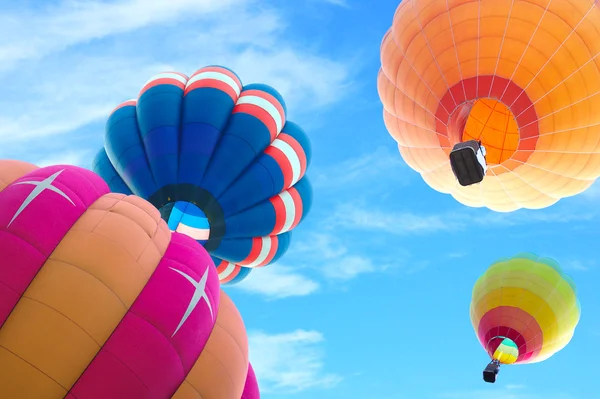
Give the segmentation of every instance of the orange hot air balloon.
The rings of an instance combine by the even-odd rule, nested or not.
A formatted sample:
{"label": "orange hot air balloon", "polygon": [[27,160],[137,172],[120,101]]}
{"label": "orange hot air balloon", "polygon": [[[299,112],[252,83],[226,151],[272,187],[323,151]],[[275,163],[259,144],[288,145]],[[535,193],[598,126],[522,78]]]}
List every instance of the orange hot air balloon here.
{"label": "orange hot air balloon", "polygon": [[110,193],[107,184],[91,171],[72,166],[53,166],[41,168],[22,162],[0,160],[0,398],[132,399],[136,398],[213,399],[240,399],[244,391],[248,373],[248,344],[244,324],[234,304],[220,288],[218,274],[210,256],[202,246],[186,235],[171,232],[156,208],[139,197]]}
{"label": "orange hot air balloon", "polygon": [[[386,127],[398,144],[402,157],[435,190],[450,194],[461,203],[474,207],[486,207],[498,211],[511,211],[521,208],[539,209],[552,205],[560,199],[580,193],[588,188],[600,175],[600,61],[596,58],[600,51],[600,9],[595,0],[404,0],[398,7],[391,28],[384,37],[381,49],[381,68],[378,78],[378,92],[383,103]],[[448,157],[456,144],[480,141],[487,151],[487,172],[483,171],[481,183],[465,186],[458,183]]]}

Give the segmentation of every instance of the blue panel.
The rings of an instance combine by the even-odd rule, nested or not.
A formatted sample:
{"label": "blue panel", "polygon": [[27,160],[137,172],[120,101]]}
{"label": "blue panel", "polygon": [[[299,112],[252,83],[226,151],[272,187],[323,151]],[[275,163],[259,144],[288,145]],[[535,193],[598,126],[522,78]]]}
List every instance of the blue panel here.
{"label": "blue panel", "polygon": [[305,175],[302,179],[293,186],[298,192],[301,198],[302,202],[303,211],[302,216],[300,221],[304,220],[310,211],[312,207],[313,199],[313,191],[312,186],[309,181],[308,176]]}
{"label": "blue panel", "polygon": [[221,134],[225,127],[235,104],[232,98],[225,92],[212,88],[197,88],[185,95],[183,102],[183,112],[179,166],[179,175],[178,179],[180,183],[200,184],[212,155],[216,147]]}
{"label": "blue panel", "polygon": [[105,148],[108,156],[117,173],[121,176],[133,193],[146,199],[155,192],[157,188],[152,175],[138,129],[135,106],[126,106],[116,110],[109,118],[106,125],[105,142]]}
{"label": "blue panel", "polygon": [[140,96],[137,106],[137,114],[140,130],[147,156],[149,160],[152,173],[159,188],[171,184],[177,183],[177,179],[179,144],[179,131],[180,127],[182,99],[184,91],[177,86],[165,84],[153,87],[147,90]]}
{"label": "blue panel", "polygon": [[207,169],[207,171],[201,185],[214,196],[217,197],[227,189],[252,161],[256,157],[256,153],[248,143],[248,142],[234,135],[225,134],[220,141]]}
{"label": "blue panel", "polygon": [[226,219],[226,227],[225,238],[254,237],[269,236],[276,224],[276,215],[275,210],[271,202],[268,200],[260,204],[241,213]]}
{"label": "blue panel", "polygon": [[[226,216],[235,214],[246,209],[279,193],[283,190],[284,186],[283,174],[280,165],[269,155],[265,154],[261,154],[259,158],[250,166],[246,169],[240,177],[218,198],[222,208]],[[309,165],[312,152],[309,139],[304,131],[296,124],[288,121],[284,127],[283,131],[296,139],[303,148],[307,158],[307,165]]]}
{"label": "blue panel", "polygon": [[102,148],[95,157],[92,163],[92,170],[102,178],[109,186],[111,192],[131,195],[132,193],[125,183],[121,178],[111,163],[104,148]]}
{"label": "blue panel", "polygon": [[224,239],[216,250],[211,251],[211,255],[224,260],[237,264],[247,258],[251,251],[252,247],[252,238],[233,238],[231,239]]}
{"label": "blue panel", "polygon": [[292,232],[290,231],[277,236],[278,238],[278,247],[274,257],[271,261],[270,264],[277,262],[287,251],[291,242]]}
{"label": "blue panel", "polygon": [[284,182],[282,170],[277,163],[270,155],[262,154],[257,162],[253,163],[237,181],[218,199],[226,216],[235,214],[275,195],[282,191]]}

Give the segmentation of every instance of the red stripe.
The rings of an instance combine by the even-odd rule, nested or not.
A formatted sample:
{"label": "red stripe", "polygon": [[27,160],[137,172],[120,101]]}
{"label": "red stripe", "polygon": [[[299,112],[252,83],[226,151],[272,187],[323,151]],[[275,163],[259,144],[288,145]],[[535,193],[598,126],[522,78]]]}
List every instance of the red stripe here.
{"label": "red stripe", "polygon": [[173,78],[161,78],[152,81],[145,85],[140,92],[138,98],[142,96],[146,91],[156,86],[163,85],[172,85],[177,87],[183,90],[185,89],[185,83],[180,82],[180,81]]}
{"label": "red stripe", "polygon": [[277,251],[278,247],[278,237],[276,236],[270,236],[269,238],[271,241],[271,246],[268,255],[265,260],[255,267],[262,267],[270,263],[274,257]]}
{"label": "red stripe", "polygon": [[289,230],[291,230],[297,226],[300,222],[303,214],[303,205],[301,196],[297,189],[293,187],[287,190],[290,194],[293,200],[295,209],[295,216],[294,221],[292,225]]}
{"label": "red stripe", "polygon": [[254,237],[253,239],[252,237],[252,247],[250,252],[246,258],[241,262],[238,263],[242,264],[245,264],[253,262],[258,258],[262,249],[262,238],[258,237]]}
{"label": "red stripe", "polygon": [[301,169],[300,178],[305,174],[307,166],[307,161],[306,154],[304,149],[298,141],[292,136],[283,132],[277,137],[281,140],[290,145],[296,154],[300,162]]}
{"label": "red stripe", "polygon": [[256,105],[252,104],[238,104],[233,109],[232,113],[245,113],[253,116],[260,120],[267,128],[269,132],[270,136],[271,143],[275,138],[277,134],[277,127],[276,123],[272,117],[267,111],[260,107]]}
{"label": "red stripe", "polygon": [[269,199],[273,207],[275,212],[276,220],[275,225],[270,234],[279,234],[284,226],[286,217],[286,209],[283,201],[279,195],[277,195]]}
{"label": "red stripe", "polygon": [[271,144],[264,152],[266,154],[272,157],[275,161],[280,167],[283,175],[284,184],[284,188],[287,188],[291,186],[293,177],[293,170],[290,161],[282,151]]}
{"label": "red stripe", "polygon": [[195,72],[192,76],[194,76],[200,73],[205,72],[217,72],[222,73],[228,76],[234,80],[238,86],[241,92],[242,88],[242,84],[238,77],[232,72],[226,68],[213,66],[214,67],[206,67],[202,68]]}
{"label": "red stripe", "polygon": [[119,109],[123,108],[127,106],[134,106],[134,108],[137,104],[137,100],[129,100],[120,104],[112,110],[110,114],[112,115],[113,113]]}
{"label": "red stripe", "polygon": [[226,83],[219,80],[213,79],[201,79],[193,83],[185,88],[184,96],[190,92],[196,89],[203,88],[212,88],[217,89],[224,92],[229,95],[231,99],[235,102],[237,101],[238,95],[231,86]]}
{"label": "red stripe", "polygon": [[[2,257],[0,264],[0,327],[2,326],[29,285],[48,258],[71,228],[92,203],[110,191],[106,183],[96,174],[88,170],[73,166],[52,166],[35,170],[18,179],[0,191],[0,253]],[[14,220],[10,223],[17,211],[36,187],[32,185],[16,183],[31,181],[40,182],[53,175],[63,170],[51,184],[66,194],[75,205],[53,191],[46,189],[30,202]]]}
{"label": "red stripe", "polygon": [[227,267],[229,263],[229,262],[223,260],[222,259],[220,263],[217,267],[217,273],[222,273]]}
{"label": "red stripe", "polygon": [[[219,305],[220,287],[216,271],[208,253],[192,239],[182,234],[174,233],[166,252],[148,282],[112,334],[71,390],[74,397],[92,399],[171,398],[195,363],[203,349],[213,329]],[[206,292],[213,310],[213,317],[204,299],[199,303],[177,333],[173,335],[194,294],[195,287],[184,277],[170,268],[183,272],[199,282],[207,267],[209,272],[206,287]]]}
{"label": "red stripe", "polygon": [[228,283],[234,279],[238,276],[241,270],[241,267],[237,265],[234,265],[234,268],[231,274],[226,277],[222,279],[220,279],[220,283],[223,284]]}
{"label": "red stripe", "polygon": [[490,355],[493,354],[492,348],[487,347],[489,341],[496,336],[504,336],[514,341],[519,348],[519,357],[516,362],[523,362],[523,357],[531,352],[537,354],[542,349],[543,343],[543,335],[540,327],[536,320],[528,313],[518,308],[502,306],[493,309],[487,312],[482,318],[479,324],[478,329],[479,340]]}
{"label": "red stripe", "polygon": [[280,116],[283,123],[285,122],[285,114],[284,109],[281,103],[275,97],[268,93],[264,91],[260,90],[247,90],[242,93],[242,95],[255,96],[265,99],[271,103],[277,110]]}

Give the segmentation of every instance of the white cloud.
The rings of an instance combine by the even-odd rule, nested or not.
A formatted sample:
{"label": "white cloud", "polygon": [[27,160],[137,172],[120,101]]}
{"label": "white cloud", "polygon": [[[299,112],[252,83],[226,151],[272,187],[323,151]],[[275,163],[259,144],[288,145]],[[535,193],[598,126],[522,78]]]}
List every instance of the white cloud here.
{"label": "white cloud", "polygon": [[595,211],[573,212],[571,207],[567,209],[559,207],[542,210],[521,210],[509,213],[499,213],[484,209],[476,209],[465,207],[461,210],[449,213],[427,213],[419,214],[408,211],[397,211],[382,207],[378,208],[372,205],[365,206],[357,199],[351,202],[338,204],[325,221],[326,228],[344,228],[359,231],[373,231],[389,233],[397,235],[416,234],[428,234],[449,231],[461,231],[474,226],[483,227],[495,226],[504,227],[531,225],[535,223],[545,223],[549,224],[590,221],[598,215]]}
{"label": "white cloud", "polygon": [[336,164],[323,168],[317,172],[314,171],[312,179],[314,183],[315,187],[326,189],[334,189],[338,190],[350,184],[364,183],[369,182],[371,186],[375,177],[385,176],[390,180],[384,181],[388,189],[390,185],[399,186],[403,183],[406,183],[409,177],[405,174],[409,169],[402,159],[399,153],[386,147],[379,147],[374,151],[370,152],[348,159]]}
{"label": "white cloud", "polygon": [[92,154],[88,151],[77,151],[73,150],[71,151],[67,151],[62,153],[58,153],[52,156],[31,162],[40,167],[50,166],[55,165],[73,165],[83,167],[88,166],[88,164],[91,164],[91,160]]}
{"label": "white cloud", "polygon": [[304,241],[300,242],[296,242],[294,247],[290,249],[291,255],[298,259],[302,259],[306,266],[310,267],[317,270],[325,277],[329,279],[341,281],[348,281],[362,274],[373,272],[377,270],[372,260],[353,251],[341,240],[337,237],[333,235],[321,233],[316,233],[311,235]]}
{"label": "white cloud", "polygon": [[356,202],[339,204],[330,216],[327,222],[331,227],[337,227],[359,229],[369,231],[373,230],[395,234],[425,233],[451,230],[457,228],[458,222],[450,219],[441,215],[418,215],[411,212],[393,212],[374,209],[361,206]]}
{"label": "white cloud", "polygon": [[[285,32],[287,22],[280,10],[256,6],[255,0],[138,0],[104,2],[71,0],[37,9],[4,10],[0,18],[0,56],[3,61],[0,71],[0,138],[3,142],[0,158],[14,157],[16,153],[23,153],[22,142],[32,143],[26,151],[43,153],[48,144],[48,136],[69,133],[95,123],[87,134],[101,144],[103,132],[102,124],[113,107],[123,100],[136,97],[144,82],[157,72],[175,70],[190,75],[204,65],[221,64],[233,69],[245,84],[259,82],[272,85],[285,97],[290,119],[341,99],[351,85],[349,76],[352,69],[346,62],[319,55],[313,44],[289,40]],[[61,136],[68,144],[76,135]]]}
{"label": "white cloud", "polygon": [[577,272],[581,272],[588,271],[594,266],[594,262],[592,261],[570,260],[569,262],[569,260],[563,263],[563,267],[566,271],[573,272],[573,271]]}
{"label": "white cloud", "polygon": [[[381,272],[401,266],[406,268],[405,272],[410,272],[408,265],[398,259],[408,259],[408,254],[400,248],[395,248],[391,251],[386,251],[385,255],[379,256],[377,251],[373,251],[372,245],[363,239],[347,235],[341,238],[339,234],[325,233],[309,233],[301,240],[295,242],[287,255],[291,259],[296,259],[300,267],[309,268],[317,272],[327,279],[337,282],[346,282],[354,279],[363,274]],[[368,256],[362,254],[369,254]]]}
{"label": "white cloud", "polygon": [[488,390],[484,389],[467,391],[453,392],[449,392],[439,395],[440,398],[451,399],[523,399],[574,399],[573,395],[558,392],[550,393],[533,393],[526,390],[524,386],[520,385],[509,385],[503,388],[492,387]]}
{"label": "white cloud", "polygon": [[334,5],[342,7],[349,7],[349,4],[347,0],[322,0],[320,1]]}
{"label": "white cloud", "polygon": [[42,9],[19,9],[12,12],[4,12],[0,17],[0,31],[3,39],[0,43],[0,56],[3,60],[2,68],[9,68],[19,61],[39,58],[56,51],[60,51],[77,44],[118,34],[122,34],[155,24],[173,23],[183,18],[192,18],[196,16],[204,16],[221,11],[225,11],[243,2],[239,0],[129,0],[117,2],[97,1],[76,1],[64,1],[57,4],[46,3]]}
{"label": "white cloud", "polygon": [[280,299],[289,297],[310,295],[319,289],[318,283],[294,271],[295,269],[278,264],[273,264],[262,268],[258,268],[252,271],[248,277],[239,283],[232,286],[232,288],[262,295],[269,299]]}
{"label": "white cloud", "polygon": [[335,387],[342,379],[339,375],[325,372],[324,354],[321,346],[324,342],[324,337],[319,331],[296,330],[288,333],[270,335],[263,332],[250,332],[248,335],[250,351],[250,359],[261,385],[261,393],[274,393],[289,394],[311,389],[326,389]]}

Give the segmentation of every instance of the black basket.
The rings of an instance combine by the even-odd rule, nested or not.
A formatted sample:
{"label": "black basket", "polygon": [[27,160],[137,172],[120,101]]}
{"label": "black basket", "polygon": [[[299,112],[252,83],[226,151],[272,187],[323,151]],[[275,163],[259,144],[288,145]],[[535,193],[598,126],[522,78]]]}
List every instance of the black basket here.
{"label": "black basket", "polygon": [[480,147],[478,141],[474,140],[468,141],[456,144],[450,154],[450,161],[453,172],[461,186],[467,186],[481,182],[485,175],[484,169],[477,159],[477,153]]}

